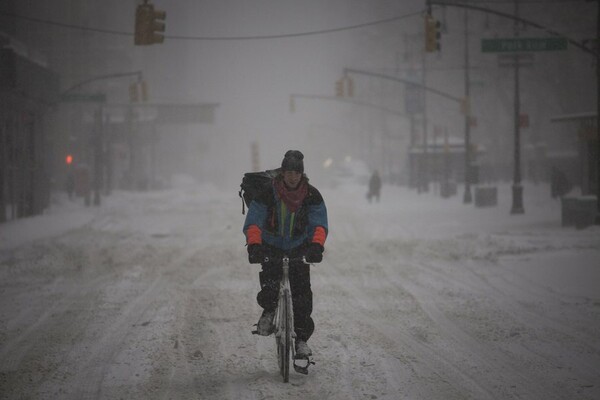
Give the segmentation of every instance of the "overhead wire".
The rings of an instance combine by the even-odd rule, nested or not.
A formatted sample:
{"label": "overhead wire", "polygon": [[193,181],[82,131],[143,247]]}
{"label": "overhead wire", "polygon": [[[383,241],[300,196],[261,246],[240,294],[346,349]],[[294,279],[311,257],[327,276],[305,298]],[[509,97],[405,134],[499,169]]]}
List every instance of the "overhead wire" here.
{"label": "overhead wire", "polygon": [[[235,36],[198,36],[176,35],[164,35],[165,39],[178,40],[215,41],[248,40],[256,40],[285,38],[298,37],[331,33],[355,29],[392,22],[422,14],[424,10],[419,11],[407,14],[369,22],[349,26],[312,31],[295,33],[267,35]],[[0,15],[31,22],[44,24],[69,29],[73,29],[91,32],[124,36],[134,36],[134,32],[129,32],[114,30],[95,28],[47,20],[10,13],[0,11]]]}

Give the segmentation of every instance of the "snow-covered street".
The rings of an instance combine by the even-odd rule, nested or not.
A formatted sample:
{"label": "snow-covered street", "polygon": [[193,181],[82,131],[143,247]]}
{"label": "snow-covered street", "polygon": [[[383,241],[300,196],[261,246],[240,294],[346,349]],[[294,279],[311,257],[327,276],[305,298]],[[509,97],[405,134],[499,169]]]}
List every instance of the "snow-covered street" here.
{"label": "snow-covered street", "polygon": [[597,225],[583,230],[560,227],[560,201],[550,198],[548,186],[525,185],[525,215],[510,215],[510,186],[500,186],[498,207],[484,209],[462,204],[461,195],[443,200],[433,190],[423,195],[404,188],[384,186],[381,203],[367,204],[364,187],[320,188],[328,207],[330,228],[324,261],[311,269],[316,331],[310,341],[316,364],[306,376],[292,372],[288,385],[279,376],[273,339],[250,334],[261,312],[255,301],[260,266],[248,264],[241,227],[244,219],[236,187],[228,191],[182,183],[172,190],[146,193],[116,192],[95,209],[59,197],[45,215],[0,225],[0,399],[376,399],[599,399],[600,391],[600,229]]}

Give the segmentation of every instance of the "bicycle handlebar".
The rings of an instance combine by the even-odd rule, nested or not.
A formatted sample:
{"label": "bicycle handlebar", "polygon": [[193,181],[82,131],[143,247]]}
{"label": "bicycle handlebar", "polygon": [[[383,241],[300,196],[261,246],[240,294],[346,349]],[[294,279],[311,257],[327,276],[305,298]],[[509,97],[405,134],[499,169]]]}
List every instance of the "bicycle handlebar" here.
{"label": "bicycle handlebar", "polygon": [[276,263],[281,263],[287,258],[288,265],[291,263],[297,263],[312,264],[320,262],[320,260],[315,262],[309,260],[309,255],[303,254],[298,256],[292,257],[287,256],[284,252],[272,251],[274,252],[268,252],[268,255],[263,255],[262,257],[259,255],[254,256],[251,254],[249,254],[249,260],[250,264]]}
{"label": "bicycle handlebar", "polygon": [[281,261],[283,262],[287,257],[288,261],[288,266],[290,262],[295,262],[300,261],[304,263],[308,263],[306,260],[306,256],[296,257],[288,257],[284,255],[275,255],[271,256],[265,256],[264,258],[264,262],[267,263],[271,261]]}

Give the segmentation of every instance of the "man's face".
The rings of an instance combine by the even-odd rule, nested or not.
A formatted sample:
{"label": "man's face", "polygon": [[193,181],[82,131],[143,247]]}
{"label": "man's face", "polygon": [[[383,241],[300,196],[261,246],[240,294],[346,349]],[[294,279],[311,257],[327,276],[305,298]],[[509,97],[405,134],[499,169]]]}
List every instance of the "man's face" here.
{"label": "man's face", "polygon": [[302,177],[302,173],[295,171],[284,171],[283,174],[283,178],[285,185],[291,189],[296,189]]}

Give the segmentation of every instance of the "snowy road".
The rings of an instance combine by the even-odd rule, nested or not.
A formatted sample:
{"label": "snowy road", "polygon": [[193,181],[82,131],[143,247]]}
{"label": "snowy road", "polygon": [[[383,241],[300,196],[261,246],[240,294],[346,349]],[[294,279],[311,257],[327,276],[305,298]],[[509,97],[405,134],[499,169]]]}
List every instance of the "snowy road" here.
{"label": "snowy road", "polygon": [[[331,231],[324,262],[312,269],[316,331],[311,341],[316,363],[307,376],[292,373],[289,384],[283,384],[278,375],[273,339],[254,336],[250,332],[261,311],[255,302],[259,266],[247,264],[241,229],[243,218],[235,189],[225,193],[210,187],[191,187],[156,193],[115,193],[98,209],[85,210],[72,205],[35,220],[12,222],[0,227],[0,399],[394,399],[599,399],[600,391],[600,228],[579,231],[560,227],[559,203],[549,199],[547,187],[526,187],[526,216],[509,216],[510,188],[502,188],[498,207],[484,210],[461,204],[460,199],[441,200],[432,193],[419,195],[405,189],[385,187],[381,204],[366,204],[362,188],[345,187],[323,192],[329,210]],[[77,223],[65,216],[68,209]]]}

